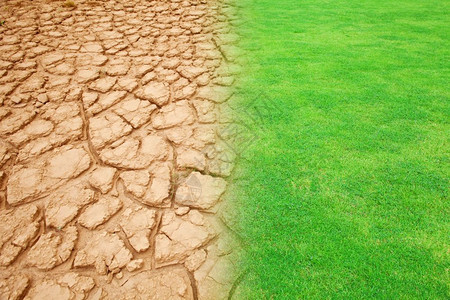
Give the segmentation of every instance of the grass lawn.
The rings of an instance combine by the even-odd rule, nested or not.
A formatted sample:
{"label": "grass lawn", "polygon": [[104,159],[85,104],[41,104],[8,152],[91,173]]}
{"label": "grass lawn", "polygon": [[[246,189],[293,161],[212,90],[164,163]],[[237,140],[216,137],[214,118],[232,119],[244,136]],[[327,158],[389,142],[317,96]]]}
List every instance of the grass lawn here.
{"label": "grass lawn", "polygon": [[241,28],[242,46],[247,52],[248,60],[239,103],[242,119],[259,111],[258,103],[270,108],[260,114],[260,127],[255,127],[254,133],[258,138],[245,152],[237,173],[244,179],[236,185],[236,192],[241,198],[241,234],[248,244],[248,251],[245,261],[249,271],[234,293],[234,299],[449,299],[450,265],[449,192],[450,158],[449,44],[450,1],[396,0],[241,0],[239,5],[244,23]]}

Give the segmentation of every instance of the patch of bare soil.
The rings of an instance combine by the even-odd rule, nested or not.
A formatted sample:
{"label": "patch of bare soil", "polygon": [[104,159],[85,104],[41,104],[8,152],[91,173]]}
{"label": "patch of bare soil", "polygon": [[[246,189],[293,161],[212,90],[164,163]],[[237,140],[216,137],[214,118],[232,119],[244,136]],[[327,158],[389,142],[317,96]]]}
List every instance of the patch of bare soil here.
{"label": "patch of bare soil", "polygon": [[218,132],[218,127],[231,122],[224,112],[228,110],[227,100],[233,96],[232,86],[238,68],[234,62],[236,35],[229,29],[234,7],[225,1],[183,0],[155,1],[43,1],[3,0],[0,11],[0,299],[226,299],[238,275],[237,260],[239,245],[219,215],[233,165],[233,158],[226,154],[226,143]]}

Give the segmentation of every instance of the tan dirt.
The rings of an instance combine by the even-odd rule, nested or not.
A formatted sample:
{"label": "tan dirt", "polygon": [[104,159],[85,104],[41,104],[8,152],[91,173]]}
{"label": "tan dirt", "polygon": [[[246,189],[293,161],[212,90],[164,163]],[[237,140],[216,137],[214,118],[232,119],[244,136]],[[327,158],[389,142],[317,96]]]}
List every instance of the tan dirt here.
{"label": "tan dirt", "polygon": [[235,6],[223,0],[95,1],[3,0],[0,9],[0,160],[0,299],[227,299],[238,274],[237,260],[239,245],[218,213],[225,204],[224,197],[234,162],[225,153],[225,142],[217,129],[230,120],[220,112],[229,110],[227,102],[233,95],[232,87],[237,69],[234,44],[238,38],[229,28]]}

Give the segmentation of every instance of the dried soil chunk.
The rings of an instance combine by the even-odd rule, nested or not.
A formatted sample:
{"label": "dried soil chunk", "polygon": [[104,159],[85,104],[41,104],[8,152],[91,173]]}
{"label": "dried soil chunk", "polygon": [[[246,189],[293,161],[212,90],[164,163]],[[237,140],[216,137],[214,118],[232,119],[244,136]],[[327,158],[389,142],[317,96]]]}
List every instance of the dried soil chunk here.
{"label": "dried soil chunk", "polygon": [[109,91],[113,87],[117,80],[115,77],[106,77],[98,79],[90,84],[89,87],[91,89],[98,92],[105,93]]}
{"label": "dried soil chunk", "polygon": [[12,275],[5,278],[0,278],[0,299],[15,300],[22,299],[25,292],[29,285],[30,281],[24,274],[20,274],[18,275]]}
{"label": "dried soil chunk", "polygon": [[18,164],[13,167],[12,173],[7,186],[8,192],[8,204],[15,205],[38,196],[47,191],[58,187],[69,180],[76,177],[90,167],[90,156],[82,147],[74,148],[71,146],[64,146],[55,150],[44,160],[33,161],[27,165],[22,165]]}
{"label": "dried soil chunk", "polygon": [[71,272],[66,274],[61,278],[57,280],[60,285],[69,287],[71,291],[75,293],[76,296],[75,299],[86,299],[89,293],[95,286],[94,280],[90,277],[86,276],[82,276],[73,272]]}
{"label": "dried soil chunk", "polygon": [[28,206],[23,206],[10,210],[4,210],[0,211],[0,231],[0,266],[7,266],[12,263],[21,252],[27,248],[31,240],[35,238],[39,231],[40,223],[40,219],[38,208],[32,204]]}
{"label": "dried soil chunk", "polygon": [[189,105],[188,101],[182,100],[168,105],[162,108],[155,116],[152,121],[153,126],[158,129],[163,129],[175,126],[179,126],[185,124],[192,124],[194,120],[194,113],[192,109]]}
{"label": "dried soil chunk", "polygon": [[103,111],[124,99],[126,95],[126,91],[112,91],[107,94],[99,96],[101,97],[87,109],[87,112],[92,114],[96,114]]}
{"label": "dried soil chunk", "polygon": [[198,293],[199,299],[223,299],[227,298],[235,280],[241,271],[239,261],[239,246],[234,239],[226,235],[227,236],[222,236],[206,249],[208,254],[206,261],[194,272],[194,277],[198,285]]}
{"label": "dried soil chunk", "polygon": [[117,171],[115,168],[107,167],[96,167],[98,168],[94,169],[89,178],[89,182],[91,186],[101,191],[101,193],[105,194],[111,190],[113,186],[113,182],[115,175]]}
{"label": "dried soil chunk", "polygon": [[148,171],[126,171],[121,173],[120,178],[123,180],[125,188],[127,191],[136,197],[140,198],[144,195],[147,189],[147,185],[149,184],[150,180],[150,176]]}
{"label": "dried soil chunk", "polygon": [[124,118],[134,127],[132,128],[137,128],[141,126],[149,121],[151,116],[151,113],[157,108],[156,105],[151,104],[147,101],[142,101],[138,99],[130,99],[120,102],[113,110],[115,113]]}
{"label": "dried soil chunk", "polygon": [[216,85],[214,86],[206,86],[199,89],[197,96],[198,98],[211,101],[218,103],[222,103],[230,99],[233,94],[229,87]]}
{"label": "dried soil chunk", "polygon": [[144,262],[143,259],[137,259],[129,262],[126,267],[129,272],[132,272],[141,268],[142,268]]}
{"label": "dried soil chunk", "polygon": [[131,299],[124,295],[139,295],[141,299],[156,300],[166,299],[179,300],[193,299],[193,293],[188,274],[184,269],[177,267],[173,268],[153,271],[147,271],[139,273],[129,278],[129,280],[123,285],[119,299]]}
{"label": "dried soil chunk", "polygon": [[80,250],[76,254],[74,262],[74,267],[87,267],[91,266],[95,268],[99,274],[106,274],[107,272],[116,271],[126,266],[133,258],[132,254],[125,246],[122,240],[115,234],[104,232],[99,233],[97,232],[93,232],[88,237],[86,245]]}
{"label": "dried soil chunk", "polygon": [[129,208],[125,210],[120,220],[120,224],[128,239],[131,245],[136,251],[141,252],[147,250],[150,246],[150,240],[149,240],[151,231],[155,225],[155,211],[146,208],[140,207],[139,208],[133,209]]}
{"label": "dried soil chunk", "polygon": [[90,43],[83,45],[80,50],[82,52],[88,52],[99,53],[103,52],[103,48],[100,44],[96,43]]}
{"label": "dried soil chunk", "polygon": [[32,158],[52,149],[53,147],[61,145],[70,140],[74,140],[80,138],[82,135],[83,120],[79,114],[79,108],[77,104],[72,102],[63,103],[59,104],[50,102],[51,103],[46,104],[45,111],[42,115],[43,118],[53,123],[54,127],[51,132],[40,137],[34,137],[25,145],[20,149],[18,159],[19,162]]}
{"label": "dried soil chunk", "polygon": [[120,140],[100,152],[100,158],[106,163],[113,166],[121,168],[135,169],[148,167],[153,162],[157,160],[163,160],[167,158],[169,153],[169,145],[162,137],[156,134],[151,134],[141,139],[128,137]]}
{"label": "dried soil chunk", "polygon": [[195,100],[192,102],[195,108],[200,123],[211,123],[216,122],[218,118],[214,103],[210,101],[204,100]]}
{"label": "dried soil chunk", "polygon": [[136,77],[140,78],[144,76],[146,73],[150,72],[153,68],[153,66],[149,65],[141,65],[137,68],[136,73]]}
{"label": "dried soil chunk", "polygon": [[175,202],[181,205],[202,209],[210,209],[218,202],[226,187],[226,181],[221,178],[216,178],[208,175],[204,175],[198,172],[192,172],[186,179],[185,181],[180,184],[176,192]]}
{"label": "dried soil chunk", "polygon": [[196,250],[192,255],[187,258],[184,264],[188,270],[192,272],[198,269],[205,261],[207,257],[207,254],[205,250],[203,249],[199,249],[201,250]]}
{"label": "dried soil chunk", "polygon": [[8,196],[7,200],[10,205],[18,204],[28,198],[39,195],[45,188],[40,184],[43,178],[42,169],[34,168],[29,168],[18,165],[13,167],[12,173],[9,180],[7,188],[8,190]]}
{"label": "dried soil chunk", "polygon": [[74,219],[78,214],[79,210],[86,205],[93,202],[95,194],[93,190],[78,185],[67,188],[63,188],[59,191],[50,195],[47,201],[45,217],[47,226],[59,229],[63,228],[68,223]]}
{"label": "dried soil chunk", "polygon": [[12,110],[11,112],[7,117],[0,119],[0,134],[7,134],[14,133],[25,125],[31,122],[34,117],[35,117],[36,113],[33,109],[29,108]]}
{"label": "dried soil chunk", "polygon": [[205,169],[206,163],[206,159],[205,154],[200,151],[194,149],[181,147],[183,148],[177,148],[177,166],[180,168],[189,168],[196,169],[202,171]]}
{"label": "dried soil chunk", "polygon": [[89,129],[92,143],[94,147],[98,149],[104,147],[108,143],[115,141],[120,138],[128,134],[132,131],[132,127],[115,114],[110,112],[106,112],[106,113],[93,117],[90,121]]}
{"label": "dried soil chunk", "polygon": [[157,163],[151,166],[150,171],[152,180],[148,190],[142,201],[148,205],[156,206],[160,206],[164,207],[170,205],[170,198],[169,200],[171,185],[171,168],[169,163]]}
{"label": "dried soil chunk", "polygon": [[52,123],[48,121],[40,119],[35,119],[30,123],[22,130],[17,132],[9,137],[9,139],[14,145],[18,146],[33,139],[50,134],[54,127]]}
{"label": "dried soil chunk", "polygon": [[77,176],[82,172],[89,168],[90,164],[90,157],[88,153],[82,148],[72,148],[74,149],[63,148],[49,159],[46,165],[45,173],[45,177],[53,178],[58,179],[68,179],[73,178]]}
{"label": "dried soil chunk", "polygon": [[109,67],[106,71],[107,74],[111,76],[119,76],[126,75],[129,69],[129,65],[125,64],[116,64],[118,65],[113,65]]}
{"label": "dried soil chunk", "polygon": [[0,266],[5,267],[5,266],[9,266],[17,257],[22,251],[22,248],[16,246],[12,244],[6,244],[3,248],[1,253],[0,256]]}
{"label": "dried soil chunk", "polygon": [[69,288],[58,284],[52,280],[44,281],[39,283],[35,286],[31,288],[24,300],[71,300],[75,296],[73,292],[71,292]]}
{"label": "dried soil chunk", "polygon": [[0,140],[0,170],[6,162],[12,158],[12,156],[13,150],[11,146],[6,143],[6,141]]}
{"label": "dried soil chunk", "polygon": [[85,211],[79,216],[78,222],[83,226],[89,229],[94,229],[107,221],[122,208],[122,203],[119,198],[108,196],[102,196],[99,201],[87,207]]}
{"label": "dried soil chunk", "polygon": [[131,78],[122,78],[118,80],[116,89],[120,90],[119,89],[131,92],[138,86],[138,83],[135,79]]}
{"label": "dried soil chunk", "polygon": [[42,57],[41,60],[42,65],[47,66],[54,64],[63,60],[64,58],[64,54],[55,52],[55,53],[48,54]]}
{"label": "dried soil chunk", "polygon": [[30,250],[27,254],[27,263],[29,266],[33,266],[43,270],[49,270],[66,261],[69,257],[75,245],[75,243],[78,237],[78,232],[76,226],[70,226],[63,230],[61,236],[55,232],[49,232],[42,235],[34,246]]}
{"label": "dried soil chunk", "polygon": [[156,236],[155,253],[156,262],[159,264],[179,263],[192,254],[199,248],[204,245],[215,236],[214,230],[210,226],[201,214],[198,211],[192,210],[189,213],[181,217],[172,212],[168,212],[163,215],[160,231],[161,233]]}
{"label": "dried soil chunk", "polygon": [[146,85],[140,90],[136,91],[136,96],[142,99],[144,99],[156,104],[156,105],[161,106],[162,106],[168,103],[170,96],[170,90],[168,84],[160,82],[151,82]]}
{"label": "dried soil chunk", "polygon": [[206,68],[191,66],[185,66],[187,67],[183,67],[179,68],[179,71],[182,76],[190,80],[192,80],[199,76],[208,70],[204,69]]}
{"label": "dried soil chunk", "polygon": [[82,83],[86,83],[95,80],[99,78],[99,73],[97,70],[89,69],[85,69],[83,70],[79,70],[75,75],[77,82]]}

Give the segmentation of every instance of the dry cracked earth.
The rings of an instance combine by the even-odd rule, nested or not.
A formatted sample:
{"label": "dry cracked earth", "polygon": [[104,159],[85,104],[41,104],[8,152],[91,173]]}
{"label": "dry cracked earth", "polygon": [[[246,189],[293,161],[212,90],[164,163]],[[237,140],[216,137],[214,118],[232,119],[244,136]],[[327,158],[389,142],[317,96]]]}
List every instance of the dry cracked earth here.
{"label": "dry cracked earth", "polygon": [[230,121],[228,100],[233,97],[233,85],[240,69],[235,60],[237,36],[230,25],[235,9],[233,2],[194,0],[125,1],[113,0],[76,2],[3,0],[0,9],[0,169],[0,299],[227,299],[239,275],[237,260],[240,247],[221,214],[230,174],[233,168],[233,157],[227,151],[227,137],[217,129]]}

